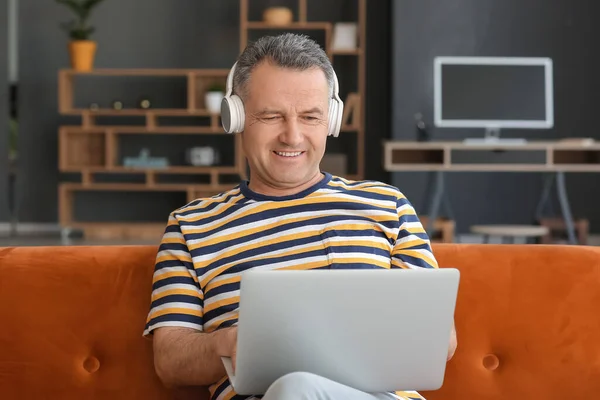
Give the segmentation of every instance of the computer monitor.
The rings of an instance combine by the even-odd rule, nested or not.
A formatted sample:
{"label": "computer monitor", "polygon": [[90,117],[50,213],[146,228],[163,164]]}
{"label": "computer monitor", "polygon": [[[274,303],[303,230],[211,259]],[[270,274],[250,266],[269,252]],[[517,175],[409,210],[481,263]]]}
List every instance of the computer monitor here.
{"label": "computer monitor", "polygon": [[554,124],[553,95],[553,67],[552,60],[548,58],[478,57],[436,57],[434,61],[434,104],[435,126],[445,128],[485,128],[485,139],[498,140],[500,130],[505,128],[544,129],[552,128]]}

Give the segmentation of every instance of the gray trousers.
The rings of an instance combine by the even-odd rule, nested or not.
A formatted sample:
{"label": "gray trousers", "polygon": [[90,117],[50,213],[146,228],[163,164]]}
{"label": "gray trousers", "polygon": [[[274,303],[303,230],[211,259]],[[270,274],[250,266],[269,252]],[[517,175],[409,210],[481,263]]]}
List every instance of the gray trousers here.
{"label": "gray trousers", "polygon": [[[284,376],[273,383],[263,397],[263,400],[335,400],[341,399],[348,400],[389,400],[398,398],[390,394],[384,393],[371,394],[363,392],[330,380],[317,375],[305,372],[296,372]],[[420,398],[416,394],[414,398]]]}

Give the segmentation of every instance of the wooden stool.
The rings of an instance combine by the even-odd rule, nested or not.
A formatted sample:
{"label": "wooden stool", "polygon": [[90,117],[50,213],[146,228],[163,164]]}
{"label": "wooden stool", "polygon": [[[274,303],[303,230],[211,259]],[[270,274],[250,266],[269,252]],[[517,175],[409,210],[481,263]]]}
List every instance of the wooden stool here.
{"label": "wooden stool", "polygon": [[[560,243],[566,235],[566,224],[563,218],[540,218],[539,223],[549,229],[549,233],[543,237],[541,242],[544,244],[549,244]],[[589,221],[586,219],[576,219],[574,223],[578,244],[583,245],[587,244],[589,232]]]}
{"label": "wooden stool", "polygon": [[528,225],[477,225],[471,227],[471,233],[482,234],[484,237],[484,243],[489,243],[490,236],[496,236],[501,237],[503,243],[515,243],[515,238],[525,238],[526,242],[532,238],[541,238],[549,233],[549,228],[544,226]]}
{"label": "wooden stool", "polygon": [[[431,242],[446,243],[454,243],[455,227],[455,222],[452,220],[444,218],[437,218],[433,226],[433,232],[430,238]],[[429,222],[429,216],[419,216],[420,222],[426,230]]]}

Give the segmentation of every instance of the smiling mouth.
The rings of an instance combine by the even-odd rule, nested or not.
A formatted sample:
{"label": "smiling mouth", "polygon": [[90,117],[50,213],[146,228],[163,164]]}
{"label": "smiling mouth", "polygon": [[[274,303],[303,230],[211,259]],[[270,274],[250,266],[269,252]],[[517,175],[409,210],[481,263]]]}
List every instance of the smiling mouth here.
{"label": "smiling mouth", "polygon": [[287,152],[272,151],[277,155],[283,157],[292,158],[297,157],[303,154],[304,152],[305,151]]}

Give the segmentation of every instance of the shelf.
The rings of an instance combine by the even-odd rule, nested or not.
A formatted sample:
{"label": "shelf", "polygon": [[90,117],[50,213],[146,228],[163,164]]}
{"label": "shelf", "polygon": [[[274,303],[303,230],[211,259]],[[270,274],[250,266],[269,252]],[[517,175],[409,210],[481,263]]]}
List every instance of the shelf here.
{"label": "shelf", "polygon": [[191,75],[202,76],[227,76],[229,69],[159,69],[139,68],[141,69],[131,68],[120,69],[114,68],[109,68],[107,69],[96,69],[89,71],[77,71],[70,69],[63,69],[59,71],[59,73],[67,76],[139,76],[187,76]]}
{"label": "shelf", "polygon": [[194,126],[161,126],[154,128],[150,128],[143,126],[108,126],[96,125],[89,128],[78,126],[66,126],[66,131],[73,134],[78,134],[82,135],[91,134],[106,133],[111,132],[117,135],[120,134],[159,135],[172,134],[201,135],[221,135],[234,136],[227,133],[221,128],[214,128],[202,126],[192,127]]}
{"label": "shelf", "polygon": [[105,109],[94,110],[88,109],[70,109],[61,111],[61,114],[68,115],[75,115],[82,116],[80,115],[99,116],[144,116],[153,115],[158,117],[179,116],[219,116],[219,114],[213,113],[205,109],[177,109],[125,109],[121,110]]}
{"label": "shelf", "polygon": [[77,172],[104,173],[109,174],[113,173],[124,174],[144,174],[148,173],[159,174],[209,174],[213,173],[226,174],[234,174],[238,172],[237,168],[234,166],[171,166],[164,168],[140,168],[119,166],[109,167],[93,165],[94,166],[67,166],[60,171],[65,172]]}
{"label": "shelf", "polygon": [[252,29],[262,29],[285,30],[318,30],[322,29],[324,30],[328,30],[332,29],[333,24],[329,22],[295,22],[290,24],[282,25],[277,25],[269,24],[264,22],[256,21],[247,21],[247,28]]}
{"label": "shelf", "polygon": [[181,191],[186,192],[190,190],[202,192],[218,192],[230,190],[235,185],[219,185],[185,184],[156,184],[151,186],[141,183],[95,183],[92,185],[87,185],[79,183],[61,183],[60,186],[63,190],[71,192],[74,191],[163,191],[176,192]]}

